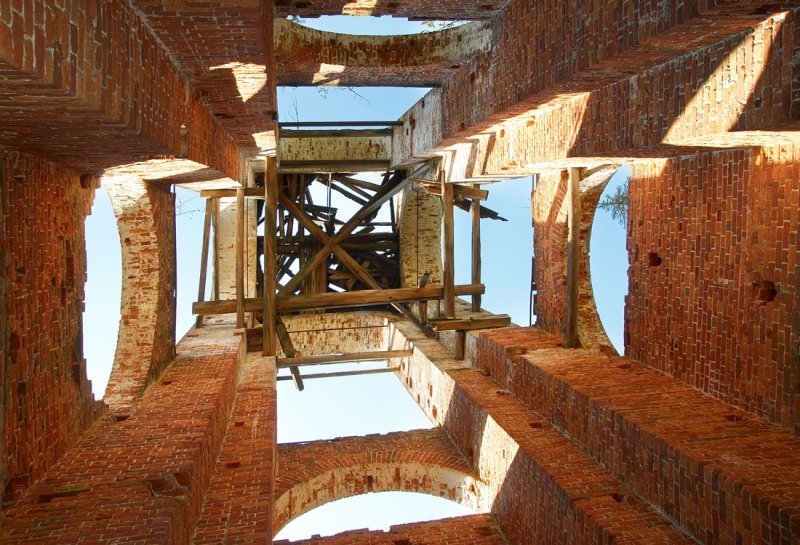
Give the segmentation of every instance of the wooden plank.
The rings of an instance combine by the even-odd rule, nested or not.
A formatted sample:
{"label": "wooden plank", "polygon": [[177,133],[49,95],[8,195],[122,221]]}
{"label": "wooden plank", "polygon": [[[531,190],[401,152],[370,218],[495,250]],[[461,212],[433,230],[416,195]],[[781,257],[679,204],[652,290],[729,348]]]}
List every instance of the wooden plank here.
{"label": "wooden plank", "polygon": [[[277,317],[276,322],[276,331],[277,337],[286,356],[290,358],[296,357],[296,351],[285,324],[280,317]],[[301,392],[304,388],[303,380],[297,368],[293,366],[290,370],[292,377],[296,387]]]}
{"label": "wooden plank", "polygon": [[431,322],[437,331],[449,331],[451,330],[464,331],[505,327],[511,325],[511,318],[507,315],[494,315],[496,316],[477,317],[458,319],[444,319],[434,320]]}
{"label": "wooden plank", "polygon": [[276,300],[276,260],[277,256],[276,247],[277,231],[276,233],[278,191],[277,166],[275,158],[268,156],[265,167],[265,203],[264,212],[265,216],[263,244],[264,266],[264,279],[262,325],[263,334],[262,356],[275,356],[277,352],[276,341],[276,321],[277,317]]}
{"label": "wooden plank", "polygon": [[[481,284],[481,270],[482,266],[481,259],[481,233],[480,229],[481,209],[480,203],[476,200],[472,200],[470,209],[472,228],[472,283]],[[472,312],[481,312],[481,294],[472,296]]]}
{"label": "wooden plank", "polygon": [[298,121],[292,122],[279,122],[279,128],[290,127],[364,127],[387,126],[403,126],[404,122],[396,120],[391,121],[312,121],[302,122]]}
{"label": "wooden plank", "polygon": [[319,138],[333,138],[346,137],[367,138],[392,136],[394,130],[388,127],[383,129],[327,129],[307,130],[285,129],[280,129],[280,135],[282,139]]}
{"label": "wooden plank", "polygon": [[220,213],[220,202],[218,198],[214,198],[214,211],[212,219],[214,245],[213,252],[213,274],[212,297],[215,300],[219,300],[220,278],[219,270],[220,266],[220,239],[219,235]]}
{"label": "wooden plank", "polygon": [[332,237],[328,241],[321,249],[304,264],[298,272],[286,285],[281,291],[279,295],[287,295],[297,290],[311,271],[322,263],[332,251],[360,225],[365,219],[382,206],[384,202],[404,187],[407,181],[401,174],[396,174],[388,180],[376,194]]}
{"label": "wooden plank", "polygon": [[[378,368],[380,369],[362,370],[346,371],[326,373],[307,374],[303,375],[303,379],[309,379],[330,378],[354,376],[389,373],[398,371],[396,368]],[[292,380],[293,377],[277,377],[278,381]]]}
{"label": "wooden plank", "polygon": [[[423,300],[418,302],[419,319],[422,324],[428,324],[428,302],[425,300]],[[418,288],[425,288],[430,278],[430,273],[426,272],[418,281]]]}
{"label": "wooden plank", "polygon": [[454,268],[454,256],[453,193],[452,185],[447,183],[445,173],[442,169],[439,174],[439,180],[442,188],[443,210],[443,240],[444,250],[443,257],[444,261],[443,266],[443,278],[444,296],[445,316],[448,318],[455,318]]}
{"label": "wooden plank", "polygon": [[306,356],[289,358],[278,358],[276,367],[281,368],[297,366],[331,364],[340,363],[359,362],[380,361],[393,358],[409,357],[413,355],[413,350],[394,350],[390,351],[377,351],[354,353],[344,353]]}
{"label": "wooden plank", "polygon": [[458,330],[460,331],[456,331],[455,342],[454,359],[463,361],[464,357],[466,336],[464,331]]}
{"label": "wooden plank", "polygon": [[[225,188],[221,189],[209,189],[200,191],[200,196],[203,198],[232,198],[237,196],[238,188]],[[244,187],[244,194],[245,198],[258,199],[264,199],[265,196],[263,188],[257,187]]]}
{"label": "wooden plank", "polygon": [[[488,200],[489,190],[483,190],[461,184],[450,183],[455,197],[461,197],[476,200]],[[416,178],[412,178],[410,182],[420,183],[430,194],[441,195],[441,187],[438,181]],[[476,186],[479,184],[473,184]]]}
{"label": "wooden plank", "polygon": [[245,297],[244,288],[244,265],[245,223],[245,211],[244,188],[239,188],[237,191],[236,210],[235,265],[236,298],[237,306],[236,314],[237,328],[241,328],[245,327],[244,320],[244,301]]}
{"label": "wooden plank", "polygon": [[566,319],[565,348],[575,348],[579,347],[578,334],[578,283],[580,256],[580,220],[581,216],[580,183],[582,172],[581,168],[570,168],[568,172],[567,195],[566,194],[567,206],[568,235],[567,246],[567,270]]}
{"label": "wooden plank", "polygon": [[[213,213],[213,203],[211,199],[207,199],[205,205],[205,212],[203,232],[203,237],[201,253],[201,259],[198,292],[198,301],[204,301],[205,299],[207,271],[208,265],[211,221]],[[196,319],[196,327],[202,326],[203,317],[199,315]]]}
{"label": "wooden plank", "polygon": [[[279,314],[318,309],[349,308],[367,306],[379,306],[402,302],[411,302],[423,300],[438,300],[443,298],[443,287],[425,287],[423,288],[404,288],[373,290],[361,290],[350,292],[330,292],[326,293],[300,296],[277,296],[276,305]],[[192,307],[193,314],[224,314],[236,312],[236,300],[231,300],[218,301],[195,302]],[[478,292],[482,294],[486,288],[482,285],[467,285],[455,285],[455,295],[472,295]],[[263,303],[261,299],[249,298],[245,300],[245,312],[260,311]]]}

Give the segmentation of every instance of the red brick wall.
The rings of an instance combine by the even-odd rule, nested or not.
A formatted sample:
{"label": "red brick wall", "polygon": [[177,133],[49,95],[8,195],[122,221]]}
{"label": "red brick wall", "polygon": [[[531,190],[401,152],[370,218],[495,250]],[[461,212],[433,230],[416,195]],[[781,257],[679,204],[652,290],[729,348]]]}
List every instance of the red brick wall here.
{"label": "red brick wall", "polygon": [[406,17],[411,19],[444,20],[466,20],[488,18],[496,14],[504,4],[504,0],[473,0],[455,3],[448,0],[426,1],[424,4],[418,0],[399,0],[388,2],[375,2],[371,0],[313,0],[275,0],[276,17],[298,16],[302,18],[344,14],[353,15]]}
{"label": "red brick wall", "polygon": [[[90,428],[50,470],[44,478],[30,488],[27,495],[6,512],[0,531],[0,540],[6,542],[22,538],[42,544],[74,543],[83,540],[99,543],[118,542],[123,539],[139,543],[187,543],[193,534],[216,464],[236,395],[239,371],[243,355],[241,337],[233,335],[233,327],[227,326],[204,326],[201,331],[191,330],[179,345],[175,361],[128,414],[123,416],[107,415]],[[253,422],[245,418],[251,431]],[[243,460],[243,472],[248,470]]]}
{"label": "red brick wall", "polygon": [[215,473],[211,480],[192,542],[196,545],[224,543],[228,545],[264,545],[272,534],[272,515],[277,426],[275,378],[276,374],[275,359],[249,354],[242,366],[236,399],[228,422],[225,439],[216,462]]}
{"label": "red brick wall", "polygon": [[116,0],[100,2],[31,0],[24,2],[3,2],[0,6],[0,73],[7,85],[0,86],[4,107],[0,122],[0,143],[51,159],[82,172],[99,173],[102,169],[148,157],[179,153],[181,149],[181,124],[188,128],[188,158],[222,171],[234,179],[239,179],[239,153],[232,140],[211,113],[206,103],[185,81],[153,33],[126,0]]}
{"label": "red brick wall", "polygon": [[628,355],[663,371],[711,395],[800,433],[800,398],[800,294],[798,290],[798,227],[800,223],[800,171],[796,165],[800,157],[799,144],[783,143],[768,147],[711,152],[634,167],[630,187],[628,248],[631,260],[629,275],[630,292],[626,302],[626,340]]}
{"label": "red brick wall", "polygon": [[[326,537],[314,537],[310,539],[290,542],[295,545],[415,545],[423,543],[427,545],[505,545],[506,541],[492,516],[487,514],[476,515],[425,522],[393,526],[387,531],[377,531],[357,530]],[[273,542],[277,545],[289,545],[290,541],[283,540]]]}
{"label": "red brick wall", "polygon": [[2,276],[9,284],[3,319],[3,344],[9,348],[3,354],[3,453],[0,488],[4,502],[13,502],[51,467],[101,412],[102,403],[94,402],[83,359],[82,321],[85,275],[85,247],[84,220],[90,210],[95,182],[84,180],[49,163],[26,155],[0,150],[3,178],[2,207],[4,215]]}
{"label": "red brick wall", "polygon": [[360,494],[385,491],[413,491],[439,496],[468,505],[474,509],[478,509],[478,484],[470,467],[441,428],[302,443],[283,444],[278,447],[278,471],[275,490],[274,531],[278,531],[286,524],[299,515],[325,503]]}
{"label": "red brick wall", "polygon": [[769,423],[708,396],[667,375],[631,359],[607,357],[595,351],[557,348],[557,339],[535,328],[517,328],[482,334],[477,346],[480,365],[516,398],[564,434],[627,488],[703,543],[794,543],[800,536],[800,526],[796,517],[786,516],[800,503],[800,439]]}

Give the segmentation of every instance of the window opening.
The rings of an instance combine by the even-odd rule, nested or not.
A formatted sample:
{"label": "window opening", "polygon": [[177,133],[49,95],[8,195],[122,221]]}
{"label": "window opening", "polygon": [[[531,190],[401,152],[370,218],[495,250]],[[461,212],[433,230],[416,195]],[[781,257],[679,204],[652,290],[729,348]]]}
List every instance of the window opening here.
{"label": "window opening", "polygon": [[623,165],[612,176],[602,194],[596,210],[592,226],[590,245],[590,272],[596,307],[602,324],[610,341],[620,354],[624,354],[624,320],[625,298],[628,293],[628,277],[629,257],[626,245],[627,213],[628,203],[628,187],[631,171],[629,165]]}
{"label": "window opening", "polygon": [[120,318],[122,279],[122,260],[119,234],[109,194],[103,189],[99,187],[95,193],[91,213],[86,219],[85,229],[86,243],[87,277],[85,288],[85,308],[83,316],[83,341],[88,377],[92,384],[92,389],[95,399],[102,399],[111,373],[115,355]]}

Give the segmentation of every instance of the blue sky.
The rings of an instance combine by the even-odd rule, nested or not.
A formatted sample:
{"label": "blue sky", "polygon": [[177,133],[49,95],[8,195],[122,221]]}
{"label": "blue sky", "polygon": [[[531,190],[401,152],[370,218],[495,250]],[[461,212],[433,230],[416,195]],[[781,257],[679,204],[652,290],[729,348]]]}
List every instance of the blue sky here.
{"label": "blue sky", "polygon": [[[279,441],[287,442],[423,428],[431,425],[397,379],[391,375],[369,376],[307,381],[305,392],[297,392],[290,382],[279,382]],[[487,289],[482,306],[495,313],[509,313],[516,324],[528,326],[532,237],[530,203],[531,177],[491,185],[488,205],[510,221],[482,220],[482,273]],[[85,352],[96,397],[101,397],[113,362],[119,316],[119,289],[121,278],[119,239],[108,197],[99,190],[91,215],[87,219],[88,277],[84,318]],[[313,511],[291,523],[278,537],[298,539],[315,534],[329,534],[353,528],[386,528],[390,524],[465,514],[461,506],[434,497],[388,492],[343,500]],[[396,119],[426,93],[426,89],[360,88],[352,91],[334,88],[322,93],[317,88],[279,88],[279,115],[282,120],[359,120]],[[627,257],[624,228],[603,212],[598,212],[592,234],[591,257],[592,276],[599,313],[613,342],[621,349],[624,296],[627,292]],[[194,192],[176,188],[176,197],[180,205],[176,223],[178,276],[176,335],[179,340],[193,323],[190,307],[196,297],[204,205]],[[348,17],[307,19],[304,24],[338,32],[388,34],[430,30],[419,23],[394,20]],[[455,210],[456,282],[470,282],[470,225],[468,213]],[[624,171],[609,184],[608,192],[625,179]],[[379,367],[380,363],[362,364],[360,368]]]}

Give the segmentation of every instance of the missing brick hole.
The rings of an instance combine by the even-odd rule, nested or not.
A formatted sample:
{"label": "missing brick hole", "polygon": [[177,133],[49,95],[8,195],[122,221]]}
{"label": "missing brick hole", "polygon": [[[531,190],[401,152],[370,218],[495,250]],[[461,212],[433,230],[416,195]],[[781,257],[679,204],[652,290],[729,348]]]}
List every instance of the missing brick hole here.
{"label": "missing brick hole", "polygon": [[543,424],[540,422],[530,422],[529,424],[531,428],[536,429],[542,428]]}
{"label": "missing brick hole", "polygon": [[772,302],[777,295],[776,285],[772,281],[762,280],[762,281],[756,282],[754,286],[756,292],[756,296],[759,301],[763,303]]}
{"label": "missing brick hole", "polygon": [[368,489],[372,490],[373,488],[374,481],[374,477],[370,475],[368,476],[367,477],[367,485]]}
{"label": "missing brick hole", "polygon": [[615,492],[610,494],[611,498],[615,501],[619,503],[629,503],[631,499],[632,498],[628,495],[624,494]]}
{"label": "missing brick hole", "polygon": [[432,408],[432,414],[433,418],[436,418],[438,413],[436,406],[434,405]]}
{"label": "missing brick hole", "polygon": [[660,266],[662,263],[662,258],[655,252],[649,252],[648,255],[648,266],[653,267]]}
{"label": "missing brick hole", "polygon": [[737,414],[728,414],[724,416],[725,419],[732,422],[741,422],[744,420],[744,416]]}
{"label": "missing brick hole", "polygon": [[241,462],[239,461],[231,461],[225,463],[225,467],[231,469],[235,468],[239,468],[241,466]]}
{"label": "missing brick hole", "polygon": [[38,503],[48,503],[57,498],[76,496],[77,495],[90,490],[90,487],[86,486],[73,486],[46,493],[39,494],[38,499]]}
{"label": "missing brick hole", "polygon": [[129,414],[115,414],[114,413],[113,418],[115,422],[122,422],[127,420],[131,417],[130,416]]}

